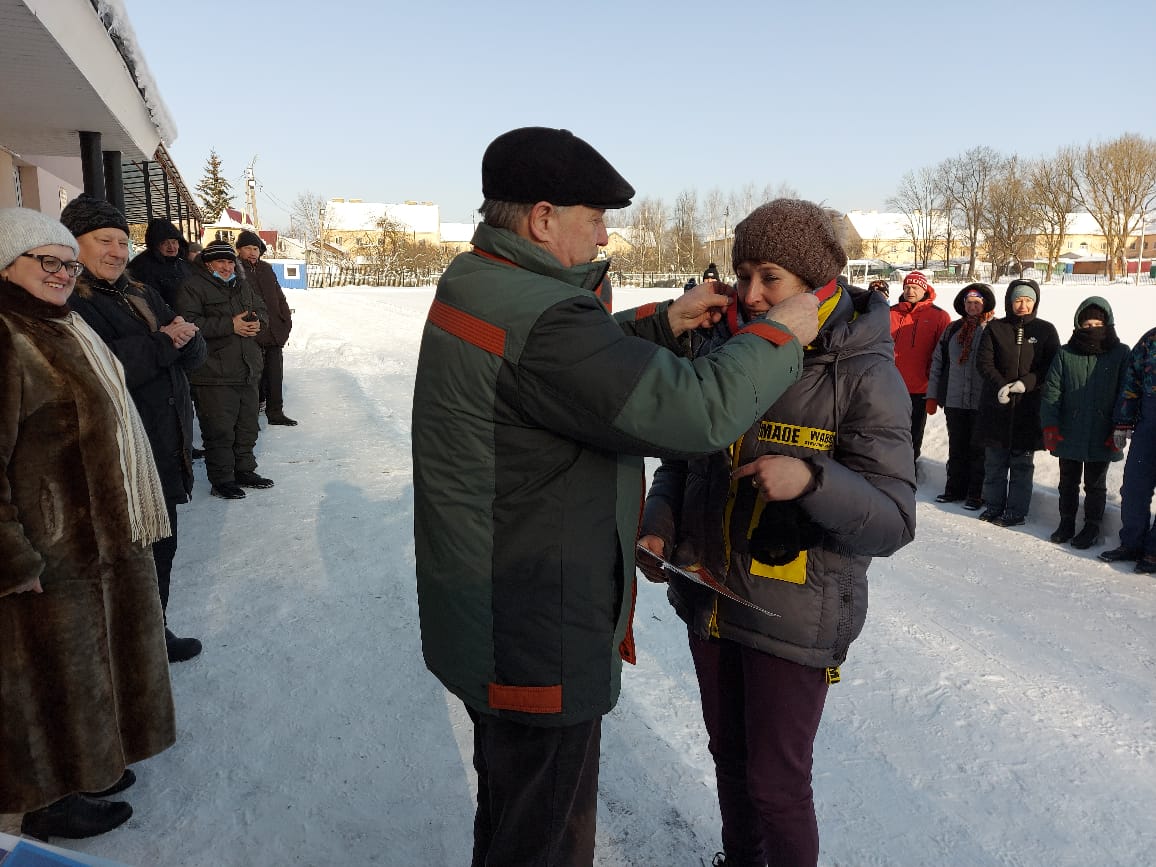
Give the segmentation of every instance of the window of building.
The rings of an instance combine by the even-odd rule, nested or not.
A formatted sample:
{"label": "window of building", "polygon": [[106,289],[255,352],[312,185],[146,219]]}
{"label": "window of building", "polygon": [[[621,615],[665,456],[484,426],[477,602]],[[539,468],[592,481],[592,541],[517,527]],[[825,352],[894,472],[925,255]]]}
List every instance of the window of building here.
{"label": "window of building", "polygon": [[295,265],[285,265],[285,276],[287,280],[292,280],[299,279],[299,266]]}

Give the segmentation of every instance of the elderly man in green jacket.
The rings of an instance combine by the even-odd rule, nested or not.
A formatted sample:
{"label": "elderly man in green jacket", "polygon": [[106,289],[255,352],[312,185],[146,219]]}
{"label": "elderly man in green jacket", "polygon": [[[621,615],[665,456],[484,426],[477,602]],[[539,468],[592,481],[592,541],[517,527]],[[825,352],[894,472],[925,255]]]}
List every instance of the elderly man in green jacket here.
{"label": "elderly man in green jacket", "polygon": [[608,241],[603,212],[628,206],[635,190],[592,146],[566,130],[532,127],[507,132],[491,142],[482,160],[483,216],[470,252],[458,255],[440,280],[421,341],[413,408],[416,567],[424,657],[429,668],[465,706],[474,724],[474,765],[479,777],[472,864],[588,865],[593,863],[601,718],[618,700],[622,659],[633,661],[634,550],[644,484],[643,456],[689,455],[720,450],[736,440],[801,374],[802,348],[817,334],[817,300],[805,294],[775,308],[774,319],[753,321],[713,354],[693,360],[680,355],[680,334],[718,320],[728,299],[704,284],[672,301],[610,314],[607,260],[592,261]]}

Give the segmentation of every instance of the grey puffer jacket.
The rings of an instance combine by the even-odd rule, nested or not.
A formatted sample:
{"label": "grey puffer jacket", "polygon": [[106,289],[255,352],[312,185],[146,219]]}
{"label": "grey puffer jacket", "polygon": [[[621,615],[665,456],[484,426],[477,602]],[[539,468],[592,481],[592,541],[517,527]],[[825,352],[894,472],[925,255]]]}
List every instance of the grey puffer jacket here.
{"label": "grey puffer jacket", "polygon": [[960,290],[954,301],[954,308],[961,317],[950,324],[938,343],[933,355],[926,396],[937,401],[941,407],[978,411],[981,400],[983,380],[976,367],[979,346],[986,326],[986,321],[980,323],[973,332],[968,355],[964,362],[960,363],[964,348],[960,341],[959,333],[966,316],[964,302],[969,291],[979,291],[984,297],[984,314],[990,314],[995,308],[994,292],[985,284],[972,284]]}
{"label": "grey puffer jacket", "polygon": [[[815,343],[805,351],[803,375],[730,450],[681,461],[665,460],[656,472],[645,507],[640,535],[658,535],[676,564],[701,564],[734,592],[781,616],[773,619],[675,576],[667,593],[678,614],[701,636],[716,635],[810,667],[826,668],[841,665],[864,623],[867,609],[867,569],[873,557],[890,555],[914,539],[916,511],[908,391],[892,359],[888,305],[880,295],[841,285],[821,309],[821,315],[831,306]],[[789,455],[808,461],[815,471],[815,489],[789,504],[766,504],[746,480],[731,481],[731,471],[763,455]],[[819,540],[783,566],[759,563],[749,552],[751,536],[764,511],[793,509],[805,535]],[[707,352],[743,324],[733,312],[696,351]]]}

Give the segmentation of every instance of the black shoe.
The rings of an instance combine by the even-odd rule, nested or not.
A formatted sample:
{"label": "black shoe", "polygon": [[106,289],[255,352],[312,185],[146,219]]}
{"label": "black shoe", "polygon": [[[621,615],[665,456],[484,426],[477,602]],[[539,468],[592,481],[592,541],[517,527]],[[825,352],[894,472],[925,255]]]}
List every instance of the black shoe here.
{"label": "black shoe", "polygon": [[287,416],[282,411],[272,411],[266,413],[266,417],[269,424],[273,425],[296,426],[299,422]]}
{"label": "black shoe", "polygon": [[221,498],[228,499],[238,499],[245,498],[246,494],[237,484],[229,482],[222,482],[211,487],[211,495]]}
{"label": "black shoe", "polygon": [[1051,535],[1049,539],[1051,543],[1061,544],[1070,540],[1075,534],[1075,519],[1062,518],[1059,526]]}
{"label": "black shoe", "polygon": [[205,450],[203,449],[193,448],[191,451],[191,455],[192,459],[203,459],[205,456]]}
{"label": "black shoe", "polygon": [[965,499],[961,496],[951,495],[952,494],[944,493],[939,495],[935,498],[938,503],[953,503]]}
{"label": "black shoe", "polygon": [[274,486],[274,482],[270,479],[263,477],[252,471],[235,472],[235,478],[236,484],[244,488],[265,489],[270,488]]}
{"label": "black shoe", "polygon": [[172,663],[186,661],[195,657],[201,653],[202,645],[200,641],[194,638],[181,638],[176,636],[166,627],[165,632],[168,662]]}
{"label": "black shoe", "polygon": [[993,522],[1002,515],[1002,510],[994,509],[989,508],[984,510],[978,517],[980,521],[989,522]]}
{"label": "black shoe", "polygon": [[1089,548],[1097,542],[1100,532],[1100,528],[1098,523],[1087,522],[1081,531],[1072,538],[1070,543],[1073,548],[1083,550]]}
{"label": "black shoe", "polygon": [[1148,574],[1152,574],[1156,573],[1156,555],[1146,555],[1138,560],[1134,568],[1134,573]]}
{"label": "black shoe", "polygon": [[991,520],[991,524],[1007,528],[1026,524],[1026,517],[1012,512],[1004,512],[1003,514]]}
{"label": "black shoe", "polygon": [[965,500],[963,508],[970,511],[977,511],[981,509],[983,505],[983,500],[979,498],[970,498],[970,497]]}
{"label": "black shoe", "polygon": [[97,799],[107,798],[112,795],[117,794],[131,787],[136,781],[136,774],[129,768],[125,768],[124,772],[119,780],[111,786],[98,792],[88,792],[82,793],[87,797]]}
{"label": "black shoe", "polygon": [[127,802],[98,800],[78,793],[66,797],[48,806],[24,815],[21,825],[21,833],[44,840],[54,837],[73,839],[87,838],[108,832],[118,827],[132,816],[132,808]]}
{"label": "black shoe", "polygon": [[1137,549],[1128,548],[1122,545],[1117,548],[1103,551],[1097,557],[1104,562],[1117,562],[1138,561],[1141,557],[1143,552]]}

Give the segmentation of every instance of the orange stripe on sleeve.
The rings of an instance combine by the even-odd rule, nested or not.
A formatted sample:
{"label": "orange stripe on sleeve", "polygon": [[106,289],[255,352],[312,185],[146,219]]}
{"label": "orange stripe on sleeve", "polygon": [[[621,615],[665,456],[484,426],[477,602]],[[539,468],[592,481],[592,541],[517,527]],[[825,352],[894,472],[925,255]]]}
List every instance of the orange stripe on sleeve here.
{"label": "orange stripe on sleeve", "polygon": [[428,317],[431,323],[451,334],[494,355],[503,356],[506,342],[506,331],[479,318],[450,306],[436,299],[431,306]]}
{"label": "orange stripe on sleeve", "polygon": [[506,710],[530,713],[562,713],[562,685],[557,685],[540,687],[514,686],[488,683],[488,702],[490,707],[499,710]]}
{"label": "orange stripe on sleeve", "polygon": [[753,334],[777,346],[785,345],[794,339],[790,332],[771,322],[761,320],[750,323],[739,330],[737,334]]}

